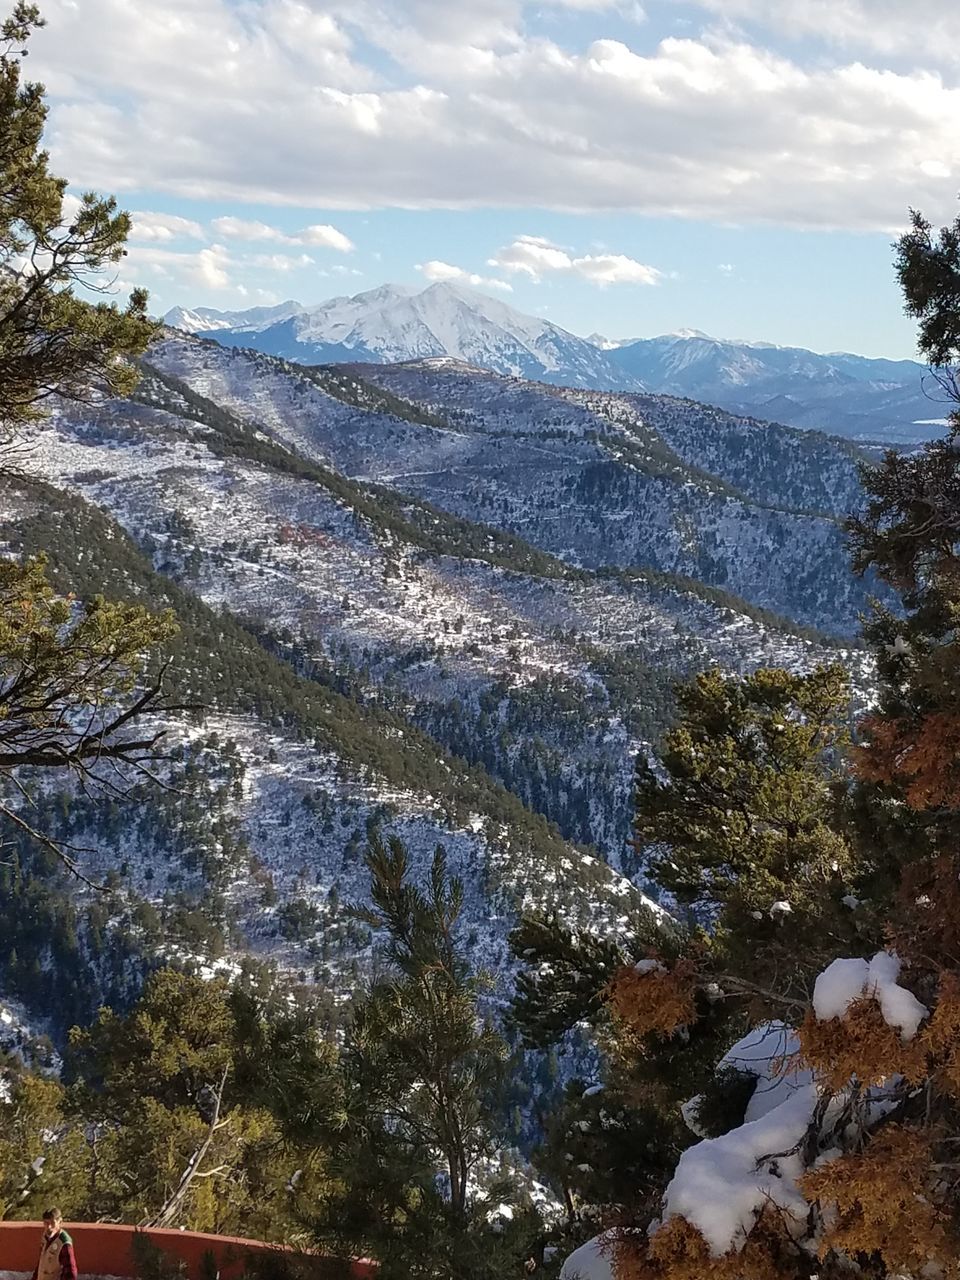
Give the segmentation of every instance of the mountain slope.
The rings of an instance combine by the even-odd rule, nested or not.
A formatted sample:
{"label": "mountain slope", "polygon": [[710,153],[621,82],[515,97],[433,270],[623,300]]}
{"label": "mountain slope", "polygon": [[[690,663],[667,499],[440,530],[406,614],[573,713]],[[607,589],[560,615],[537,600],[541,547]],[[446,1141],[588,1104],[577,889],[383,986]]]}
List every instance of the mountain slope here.
{"label": "mountain slope", "polygon": [[207,333],[226,345],[241,345],[306,365],[350,361],[385,363],[444,356],[503,374],[587,389],[658,393],[697,400],[743,415],[802,428],[823,430],[852,439],[913,442],[937,435],[947,411],[934,379],[923,366],[911,361],[873,360],[843,352],[827,355],[769,344],[717,340],[697,330],[625,342],[611,342],[596,334],[585,340],[539,317],[527,316],[478,291],[440,282],[421,291],[394,284],[309,307],[290,302],[238,312],[175,308],[164,317],[170,326],[191,333]]}
{"label": "mountain slope", "polygon": [[170,326],[196,333],[209,331],[223,345],[236,343],[302,363],[313,364],[349,360],[386,362],[444,355],[513,376],[544,378],[579,386],[627,386],[639,390],[638,383],[614,369],[596,346],[542,319],[526,316],[496,299],[450,283],[436,283],[420,292],[391,284],[351,297],[338,298],[295,312],[285,303],[276,317],[251,313],[170,312],[165,318]]}
{"label": "mountain slope", "polygon": [[[229,351],[211,342],[179,339],[160,345],[153,358],[159,367],[272,435],[278,441],[338,473],[418,498],[462,520],[497,527],[576,569],[645,567],[698,579],[802,624],[841,634],[853,634],[870,586],[852,578],[838,516],[861,500],[855,457],[844,443],[786,430],[766,434],[759,425],[721,428],[725,415],[693,405],[701,437],[727,441],[711,472],[686,460],[699,448],[689,430],[681,449],[675,449],[628,397],[581,394],[490,374],[446,359],[403,365],[360,365],[334,371],[299,368],[251,352]],[[763,496],[754,496],[723,476],[736,474],[745,430],[771,479]],[[384,410],[379,402],[386,393],[405,407],[402,420]],[[678,407],[653,401],[665,424]]]}
{"label": "mountain slope", "polygon": [[[510,976],[505,937],[519,908],[553,910],[602,931],[631,929],[644,900],[623,872],[639,876],[627,850],[634,756],[654,749],[672,714],[670,682],[712,663],[737,671],[777,662],[799,670],[839,656],[864,675],[863,655],[806,634],[729,594],[637,565],[634,552],[658,547],[643,526],[683,499],[691,538],[701,522],[726,509],[736,536],[753,522],[762,536],[766,580],[795,575],[803,523],[835,530],[830,516],[791,515],[734,490],[742,454],[772,473],[787,459],[796,483],[772,496],[839,506],[853,459],[826,439],[773,433],[701,408],[684,430],[681,405],[525,384],[440,360],[401,367],[309,369],[188,337],[158,344],[134,400],[59,406],[52,420],[36,428],[28,462],[44,484],[8,484],[0,537],[13,551],[47,550],[60,587],[172,604],[184,624],[175,657],[183,694],[209,707],[205,724],[175,721],[168,790],[145,788],[107,805],[52,793],[40,796],[44,824],[95,852],[90,869],[114,885],[108,909],[78,899],[86,914],[74,919],[63,890],[37,904],[49,867],[30,872],[36,853],[19,849],[22,879],[1,878],[0,965],[15,966],[14,993],[49,1005],[51,966],[78,972],[62,1017],[81,1020],[106,993],[123,1000],[155,953],[236,967],[258,958],[344,999],[369,956],[369,941],[338,905],[365,892],[362,849],[374,829],[401,835],[420,869],[441,841],[468,888],[467,932],[478,962]],[[595,550],[595,567],[553,554],[548,497],[558,477],[583,493],[563,506],[561,538]],[[713,439],[715,472],[689,466],[699,434]],[[787,518],[799,523],[779,545],[768,537]],[[505,508],[490,500],[490,482],[511,496]],[[629,487],[626,507],[610,497],[620,483]],[[457,481],[449,490],[435,480],[437,469]],[[600,465],[620,479],[597,483]]]}
{"label": "mountain slope", "polygon": [[722,341],[700,334],[683,334],[639,340],[620,345],[604,354],[627,377],[641,382],[649,390],[706,402],[736,412],[804,428],[819,428],[854,439],[923,440],[939,432],[929,420],[944,416],[946,409],[937,406],[935,382],[923,365],[910,361],[871,360],[848,354],[820,355],[802,349]]}

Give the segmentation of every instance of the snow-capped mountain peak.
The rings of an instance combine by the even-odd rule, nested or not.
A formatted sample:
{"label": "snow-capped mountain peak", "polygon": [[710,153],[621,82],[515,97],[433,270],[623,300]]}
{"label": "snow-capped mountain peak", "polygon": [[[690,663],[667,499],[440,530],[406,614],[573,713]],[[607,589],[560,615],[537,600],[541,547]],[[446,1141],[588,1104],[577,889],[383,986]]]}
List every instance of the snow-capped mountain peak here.
{"label": "snow-capped mountain peak", "polygon": [[219,313],[200,308],[168,312],[167,323],[189,331],[209,335],[226,344],[248,346],[301,363],[362,362],[388,363],[446,356],[504,374],[584,386],[643,388],[640,383],[615,371],[605,354],[587,341],[542,318],[524,314],[495,298],[451,282],[436,282],[419,291],[404,285],[387,284],[351,297],[337,297],[307,308],[290,302],[268,316],[263,308],[255,312]]}
{"label": "snow-capped mountain peak", "polygon": [[193,333],[213,332],[225,329],[254,332],[301,313],[304,309],[300,303],[290,300],[276,305],[256,307],[240,311],[220,311],[213,308],[199,307],[191,309],[175,306],[162,317],[164,323],[169,327]]}
{"label": "snow-capped mountain peak", "polygon": [[611,340],[598,333],[584,339],[541,317],[525,314],[499,299],[453,282],[437,282],[421,289],[393,283],[308,306],[293,302],[236,312],[175,308],[164,317],[168,325],[232,346],[253,348],[300,364],[395,363],[445,357],[500,374],[586,389],[661,393],[696,399],[736,412],[857,438],[909,440],[931,436],[922,366],[911,361],[873,360],[843,353],[828,355],[763,342],[720,339],[687,327],[658,337]]}

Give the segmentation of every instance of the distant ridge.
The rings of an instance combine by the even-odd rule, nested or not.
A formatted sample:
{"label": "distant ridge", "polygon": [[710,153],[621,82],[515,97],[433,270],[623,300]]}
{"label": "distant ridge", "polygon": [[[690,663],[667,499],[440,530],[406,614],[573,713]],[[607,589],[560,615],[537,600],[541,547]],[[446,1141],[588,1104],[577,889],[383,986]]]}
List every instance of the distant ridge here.
{"label": "distant ridge", "polygon": [[921,363],[869,358],[847,353],[822,354],[758,341],[721,340],[691,328],[652,338],[613,340],[596,333],[584,339],[540,317],[526,315],[492,296],[444,281],[421,289],[393,284],[307,306],[294,301],[241,311],[175,307],[163,318],[168,325],[230,346],[249,347],[302,364],[385,363],[448,357],[501,374],[585,389],[669,394],[718,406],[728,411],[866,441],[914,442],[940,434],[946,412],[929,392],[936,387]]}

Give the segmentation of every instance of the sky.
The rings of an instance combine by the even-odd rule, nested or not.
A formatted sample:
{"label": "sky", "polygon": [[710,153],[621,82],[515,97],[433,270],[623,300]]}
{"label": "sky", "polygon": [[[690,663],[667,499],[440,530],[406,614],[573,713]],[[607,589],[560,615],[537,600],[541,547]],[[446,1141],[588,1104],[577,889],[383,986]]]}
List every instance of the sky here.
{"label": "sky", "polygon": [[46,84],[51,105],[47,137],[54,168],[79,190],[111,191],[133,215],[133,233],[117,289],[146,284],[156,313],[178,305],[239,309],[293,299],[307,304],[391,283],[459,281],[580,334],[624,339],[694,328],[719,336],[892,357],[914,356],[914,323],[904,316],[892,266],[892,241],[915,206],[937,225],[955,218],[960,180],[960,5],[953,0],[505,0],[42,0],[47,25],[32,41],[28,72]]}

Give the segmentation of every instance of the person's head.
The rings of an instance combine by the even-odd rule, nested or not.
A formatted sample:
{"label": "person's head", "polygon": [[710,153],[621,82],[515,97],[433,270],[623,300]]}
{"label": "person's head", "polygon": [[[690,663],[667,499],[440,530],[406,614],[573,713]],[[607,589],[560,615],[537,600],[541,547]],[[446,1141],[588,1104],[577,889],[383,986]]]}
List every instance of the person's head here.
{"label": "person's head", "polygon": [[59,1208],[55,1207],[46,1210],[43,1215],[43,1220],[45,1232],[49,1237],[56,1235],[60,1230],[62,1226],[62,1213]]}

